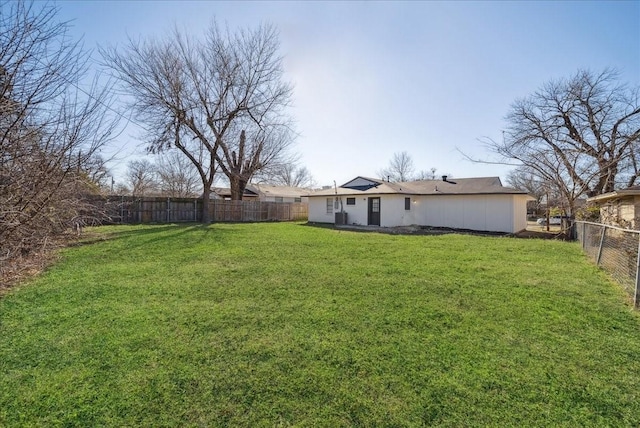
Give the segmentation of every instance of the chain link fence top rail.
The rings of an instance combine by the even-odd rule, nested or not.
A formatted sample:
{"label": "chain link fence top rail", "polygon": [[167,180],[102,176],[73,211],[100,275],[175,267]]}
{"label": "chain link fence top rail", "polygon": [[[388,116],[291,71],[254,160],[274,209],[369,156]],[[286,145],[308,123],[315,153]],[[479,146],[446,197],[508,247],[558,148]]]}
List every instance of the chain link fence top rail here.
{"label": "chain link fence top rail", "polygon": [[615,281],[622,285],[633,299],[635,308],[640,305],[640,286],[639,263],[640,231],[621,228],[597,223],[583,222],[576,222],[577,238],[588,257],[607,272]]}

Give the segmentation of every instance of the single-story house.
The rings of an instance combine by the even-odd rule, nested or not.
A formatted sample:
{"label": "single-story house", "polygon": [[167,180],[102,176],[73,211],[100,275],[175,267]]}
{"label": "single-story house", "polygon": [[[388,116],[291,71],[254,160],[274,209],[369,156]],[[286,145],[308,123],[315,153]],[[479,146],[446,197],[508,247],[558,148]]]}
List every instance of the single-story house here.
{"label": "single-story house", "polygon": [[598,206],[600,211],[600,223],[634,229],[640,229],[640,186],[633,186],[628,188],[606,193],[588,198],[587,202]]}
{"label": "single-story house", "polygon": [[[251,183],[246,186],[243,195],[243,200],[249,200],[265,202],[286,202],[290,203],[299,202],[308,202],[307,195],[311,190],[297,187],[268,185],[264,184],[255,184]],[[220,199],[231,200],[231,189],[216,187],[211,189],[211,199]]]}
{"label": "single-story house", "polygon": [[277,186],[262,184],[250,184],[246,186],[253,192],[256,193],[261,201],[272,202],[287,202],[291,203],[300,202],[308,202],[307,194],[311,191],[309,189],[287,186]]}
{"label": "single-story house", "polygon": [[533,198],[525,192],[504,186],[498,177],[449,179],[444,175],[441,180],[424,180],[395,183],[359,176],[336,188],[322,190],[309,194],[309,222],[334,223],[338,217],[341,223],[352,225],[372,225],[385,227],[408,226],[412,225],[511,233],[518,232],[527,228],[526,203]]}
{"label": "single-story house", "polygon": [[[214,199],[231,200],[231,189],[222,187],[211,187],[210,199]],[[243,196],[243,200],[254,201],[258,201],[260,196],[256,193],[247,188],[244,189]]]}

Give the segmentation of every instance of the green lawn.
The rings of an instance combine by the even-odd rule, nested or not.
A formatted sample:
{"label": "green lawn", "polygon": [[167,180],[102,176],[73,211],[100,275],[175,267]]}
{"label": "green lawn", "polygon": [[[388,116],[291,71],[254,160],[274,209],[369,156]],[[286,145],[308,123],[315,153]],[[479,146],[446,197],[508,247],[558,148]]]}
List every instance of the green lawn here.
{"label": "green lawn", "polygon": [[0,298],[0,426],[439,426],[640,426],[640,317],[632,310],[623,291],[587,261],[577,244],[553,241],[459,235],[405,236],[340,231],[297,224],[264,224],[174,225],[100,228],[112,239],[65,250],[60,261],[46,273]]}

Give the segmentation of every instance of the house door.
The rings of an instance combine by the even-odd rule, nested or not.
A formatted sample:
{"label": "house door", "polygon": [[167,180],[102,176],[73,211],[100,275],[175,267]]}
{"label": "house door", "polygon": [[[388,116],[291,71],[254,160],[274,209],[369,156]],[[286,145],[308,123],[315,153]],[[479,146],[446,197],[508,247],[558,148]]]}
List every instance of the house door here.
{"label": "house door", "polygon": [[380,197],[369,197],[368,200],[368,225],[375,225],[380,226]]}

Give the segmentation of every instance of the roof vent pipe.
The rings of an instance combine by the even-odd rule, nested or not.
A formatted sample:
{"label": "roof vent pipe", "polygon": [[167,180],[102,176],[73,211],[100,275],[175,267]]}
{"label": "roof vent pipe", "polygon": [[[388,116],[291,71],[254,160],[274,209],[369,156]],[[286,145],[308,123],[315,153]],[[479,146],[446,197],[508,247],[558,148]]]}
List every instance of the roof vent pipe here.
{"label": "roof vent pipe", "polygon": [[446,182],[447,180],[447,175],[443,175],[442,177],[442,181]]}

